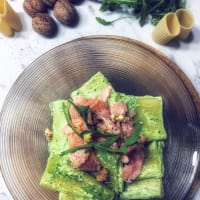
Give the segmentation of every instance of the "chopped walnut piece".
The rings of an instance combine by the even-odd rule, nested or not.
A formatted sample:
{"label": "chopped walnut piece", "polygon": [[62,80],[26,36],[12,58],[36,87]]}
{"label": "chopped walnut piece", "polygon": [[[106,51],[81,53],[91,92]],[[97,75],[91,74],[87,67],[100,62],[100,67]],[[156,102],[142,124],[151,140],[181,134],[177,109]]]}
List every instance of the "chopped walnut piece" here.
{"label": "chopped walnut piece", "polygon": [[118,149],[119,148],[117,142],[115,142],[110,146],[114,149]]}
{"label": "chopped walnut piece", "polygon": [[100,171],[99,172],[96,176],[96,180],[99,182],[102,182],[106,180],[108,175],[108,171],[104,168]]}
{"label": "chopped walnut piece", "polygon": [[83,138],[84,142],[88,143],[89,142],[93,139],[92,138],[91,133],[88,133],[84,135]]}
{"label": "chopped walnut piece", "polygon": [[117,122],[118,121],[122,121],[124,118],[124,116],[123,115],[120,115],[115,118]]}
{"label": "chopped walnut piece", "polygon": [[87,115],[87,122],[89,125],[93,125],[94,124],[93,120],[92,113],[90,110]]}
{"label": "chopped walnut piece", "polygon": [[128,116],[132,118],[135,117],[136,113],[137,112],[133,109],[128,112]]}
{"label": "chopped walnut piece", "polygon": [[47,140],[47,141],[51,141],[53,137],[53,133],[52,132],[50,129],[46,128],[45,131],[45,136]]}
{"label": "chopped walnut piece", "polygon": [[124,154],[124,155],[121,156],[121,159],[122,163],[127,164],[130,160],[128,156]]}

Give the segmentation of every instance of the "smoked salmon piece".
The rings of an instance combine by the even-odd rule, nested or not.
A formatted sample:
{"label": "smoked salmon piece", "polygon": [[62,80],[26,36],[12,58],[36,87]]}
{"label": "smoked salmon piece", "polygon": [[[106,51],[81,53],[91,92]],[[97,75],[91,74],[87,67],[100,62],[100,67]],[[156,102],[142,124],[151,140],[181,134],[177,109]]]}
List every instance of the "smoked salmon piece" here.
{"label": "smoked salmon piece", "polygon": [[94,105],[98,100],[98,98],[96,97],[91,98],[87,98],[80,96],[74,96],[73,99],[73,103],[78,106],[86,106],[90,107]]}
{"label": "smoked salmon piece", "polygon": [[107,102],[108,99],[112,91],[112,87],[110,86],[107,87],[101,91],[100,95],[99,96],[99,100],[104,101],[102,102]]}
{"label": "smoked salmon piece", "polygon": [[115,102],[117,103],[112,103],[110,106],[110,111],[112,115],[116,116],[123,115],[124,116],[127,112],[128,111],[126,103],[122,102]]}
{"label": "smoked salmon piece", "polygon": [[73,125],[77,131],[78,132],[80,133],[85,130],[88,130],[88,128],[85,122],[81,116],[78,112],[74,107],[75,106],[70,106],[69,110],[71,119],[71,121]]}
{"label": "smoked salmon piece", "polygon": [[[80,169],[84,171],[98,171],[100,168],[100,164],[96,156],[93,152],[88,152],[87,150],[83,149],[79,150],[75,151],[77,152],[72,153],[69,155],[70,161],[71,161],[74,168],[76,168]],[[70,106],[70,115],[72,124],[79,133],[80,133],[85,130],[88,130],[88,128],[85,122],[77,111],[74,107],[75,106]],[[64,133],[67,135],[70,148],[71,148],[85,144],[87,143],[78,135],[78,134],[73,131],[71,127],[67,124],[66,124],[63,129]]]}
{"label": "smoked salmon piece", "polygon": [[99,162],[94,152],[90,152],[88,157],[86,161],[81,165],[79,166],[79,170],[80,169],[84,171],[99,171],[101,167]]}
{"label": "smoked salmon piece", "polygon": [[130,147],[129,150],[128,154],[129,162],[123,167],[121,175],[122,179],[127,182],[130,182],[134,180],[140,175],[144,161],[145,152],[144,147],[144,145],[142,144],[137,143]]}

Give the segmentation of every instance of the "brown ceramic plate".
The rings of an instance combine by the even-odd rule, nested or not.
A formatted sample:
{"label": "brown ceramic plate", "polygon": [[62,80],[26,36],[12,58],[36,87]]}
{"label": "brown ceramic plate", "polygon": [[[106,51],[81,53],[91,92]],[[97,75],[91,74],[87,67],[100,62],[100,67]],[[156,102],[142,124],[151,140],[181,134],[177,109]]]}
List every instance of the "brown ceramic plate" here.
{"label": "brown ceramic plate", "polygon": [[15,200],[54,200],[58,198],[57,193],[52,192],[39,186],[40,179],[45,167],[48,155],[47,146],[43,133],[46,127],[50,127],[51,119],[48,105],[51,101],[68,97],[71,91],[83,84],[89,78],[98,71],[101,70],[117,90],[130,94],[137,95],[158,95],[163,97],[164,103],[164,120],[168,135],[164,154],[165,168],[164,186],[165,190],[165,200],[180,200],[185,198],[194,181],[194,177],[196,173],[198,164],[200,151],[199,116],[200,105],[197,93],[188,79],[180,69],[171,61],[159,52],[146,45],[139,42],[124,38],[112,36],[96,36],[92,37],[81,38],[57,47],[49,51],[40,57],[27,67],[12,87],[4,103],[0,120],[0,155],[1,169],[6,183],[12,195]]}

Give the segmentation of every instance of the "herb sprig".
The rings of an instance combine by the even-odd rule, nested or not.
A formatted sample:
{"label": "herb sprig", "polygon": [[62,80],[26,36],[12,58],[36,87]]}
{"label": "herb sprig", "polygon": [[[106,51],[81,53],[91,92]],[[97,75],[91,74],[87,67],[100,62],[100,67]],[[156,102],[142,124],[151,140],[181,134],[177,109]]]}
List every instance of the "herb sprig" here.
{"label": "herb sprig", "polygon": [[69,153],[72,153],[78,150],[85,149],[89,149],[94,148],[94,149],[103,151],[113,153],[123,153],[123,154],[127,153],[128,149],[128,146],[135,144],[138,140],[140,136],[142,125],[142,123],[140,122],[138,123],[137,123],[135,127],[135,131],[133,135],[129,137],[126,138],[123,145],[119,148],[117,149],[113,149],[111,146],[113,143],[117,141],[120,137],[119,135],[113,135],[109,137],[107,137],[106,141],[100,142],[90,142],[86,144],[75,147],[62,152],[61,155],[62,156],[63,156]]}
{"label": "herb sprig", "polygon": [[[139,22],[142,27],[150,16],[152,24],[156,25],[161,18],[167,13],[169,12],[173,12],[180,8],[185,8],[186,4],[186,0],[103,0],[100,9],[102,11],[113,11],[120,10],[124,8],[124,6],[129,8],[129,11],[131,8],[133,15],[134,15],[139,18]],[[104,25],[109,25],[113,23],[113,21],[109,21],[105,20],[105,21],[96,19],[98,22]]]}
{"label": "herb sprig", "polygon": [[[94,148],[94,149],[112,153],[127,153],[128,149],[128,146],[132,145],[137,142],[140,136],[142,126],[142,122],[140,122],[136,123],[134,132],[131,137],[126,137],[124,142],[122,146],[118,149],[114,149],[110,146],[119,139],[120,139],[120,135],[115,135],[111,133],[107,133],[103,134],[96,129],[95,131],[93,130],[85,130],[80,133],[76,130],[76,127],[74,127],[71,121],[70,113],[69,110],[69,106],[67,109],[67,107],[63,102],[63,108],[68,125],[69,126],[70,126],[73,131],[81,137],[83,138],[87,134],[95,135],[98,139],[98,137],[103,137],[107,140],[98,142],[99,141],[92,141],[86,144],[81,145],[73,148],[71,148],[61,153],[61,156],[65,155],[69,153],[72,153],[78,150],[83,149],[89,149]],[[68,100],[69,104],[72,105],[83,118],[83,120],[87,121],[87,113],[89,109],[89,107],[81,106],[76,106],[73,102],[72,100]]]}
{"label": "herb sprig", "polygon": [[96,21],[101,24],[104,25],[110,25],[117,21],[127,18],[133,18],[129,16],[130,17],[120,17],[111,21],[109,21],[105,19],[100,17],[96,17]]}

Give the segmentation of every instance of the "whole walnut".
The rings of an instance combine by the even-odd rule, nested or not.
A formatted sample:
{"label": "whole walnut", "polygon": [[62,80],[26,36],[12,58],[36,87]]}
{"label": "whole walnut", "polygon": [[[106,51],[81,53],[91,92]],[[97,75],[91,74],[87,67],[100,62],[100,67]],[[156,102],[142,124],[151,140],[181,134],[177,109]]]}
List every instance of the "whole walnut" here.
{"label": "whole walnut", "polygon": [[33,17],[38,13],[42,13],[46,12],[47,9],[46,4],[44,4],[42,0],[24,0],[23,5],[23,7],[25,11],[29,16]]}
{"label": "whole walnut", "polygon": [[77,22],[78,16],[76,10],[72,4],[71,5],[70,1],[66,0],[57,0],[54,6],[54,15],[58,21],[59,20],[62,23],[66,25],[73,25]]}
{"label": "whole walnut", "polygon": [[51,8],[53,8],[53,7],[57,0],[42,0],[45,4]]}
{"label": "whole walnut", "polygon": [[57,30],[57,26],[55,22],[52,17],[47,14],[43,13],[38,13],[32,20],[32,26],[34,30],[38,33],[48,37],[54,36]]}

